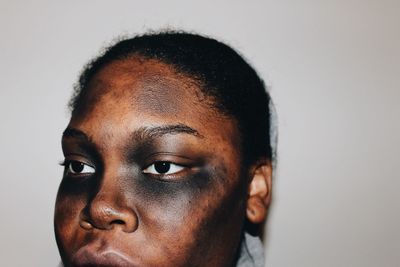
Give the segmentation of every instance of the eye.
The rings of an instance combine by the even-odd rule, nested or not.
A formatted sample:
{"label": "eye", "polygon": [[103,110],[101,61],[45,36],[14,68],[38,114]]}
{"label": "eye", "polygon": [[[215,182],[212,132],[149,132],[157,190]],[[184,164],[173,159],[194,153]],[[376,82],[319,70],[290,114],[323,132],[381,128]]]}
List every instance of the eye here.
{"label": "eye", "polygon": [[186,167],[169,162],[165,161],[159,161],[152,164],[143,170],[143,173],[158,175],[173,174],[177,173],[183,170]]}
{"label": "eye", "polygon": [[95,171],[94,167],[91,166],[79,161],[68,161],[63,164],[64,165],[66,169],[66,173],[73,174],[73,175],[84,174],[91,174],[95,173]]}

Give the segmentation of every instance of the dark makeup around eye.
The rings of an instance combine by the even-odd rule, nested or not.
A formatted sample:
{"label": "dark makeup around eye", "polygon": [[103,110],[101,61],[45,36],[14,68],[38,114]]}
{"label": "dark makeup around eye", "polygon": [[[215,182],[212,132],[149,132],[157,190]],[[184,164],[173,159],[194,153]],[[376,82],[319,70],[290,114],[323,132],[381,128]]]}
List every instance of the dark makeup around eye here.
{"label": "dark makeup around eye", "polygon": [[[171,199],[174,195],[178,195],[186,192],[191,194],[195,194],[206,188],[211,183],[219,176],[214,173],[216,169],[214,165],[213,158],[208,152],[202,149],[202,139],[188,134],[168,134],[159,137],[143,140],[132,146],[128,144],[125,148],[125,156],[130,163],[129,166],[141,166],[141,168],[140,173],[131,172],[137,177],[129,180],[134,182],[137,187],[144,193],[151,198],[157,198],[166,197]],[[184,166],[184,170],[172,176],[172,178],[167,175],[158,177],[141,172],[143,168],[147,167],[157,161],[165,161]]]}

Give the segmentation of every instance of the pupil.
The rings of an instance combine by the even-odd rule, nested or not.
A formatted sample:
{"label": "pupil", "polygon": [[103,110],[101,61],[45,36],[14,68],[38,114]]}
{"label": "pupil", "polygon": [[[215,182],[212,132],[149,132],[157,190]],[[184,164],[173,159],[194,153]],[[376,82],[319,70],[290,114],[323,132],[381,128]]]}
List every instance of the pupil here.
{"label": "pupil", "polygon": [[155,165],[155,170],[159,173],[165,173],[169,171],[170,167],[170,163],[168,162],[156,162]]}
{"label": "pupil", "polygon": [[82,171],[84,167],[83,163],[79,162],[71,162],[71,167],[73,171],[77,173],[82,172]]}

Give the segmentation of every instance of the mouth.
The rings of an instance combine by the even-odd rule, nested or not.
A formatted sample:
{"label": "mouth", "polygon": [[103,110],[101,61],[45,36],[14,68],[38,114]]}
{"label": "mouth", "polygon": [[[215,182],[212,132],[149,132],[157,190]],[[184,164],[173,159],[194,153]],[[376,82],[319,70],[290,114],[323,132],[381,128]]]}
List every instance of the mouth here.
{"label": "mouth", "polygon": [[131,259],[126,255],[116,250],[112,249],[108,247],[104,248],[96,248],[96,246],[89,244],[79,249],[75,254],[72,259],[72,266],[75,267],[95,267],[93,266],[100,267],[135,267]]}

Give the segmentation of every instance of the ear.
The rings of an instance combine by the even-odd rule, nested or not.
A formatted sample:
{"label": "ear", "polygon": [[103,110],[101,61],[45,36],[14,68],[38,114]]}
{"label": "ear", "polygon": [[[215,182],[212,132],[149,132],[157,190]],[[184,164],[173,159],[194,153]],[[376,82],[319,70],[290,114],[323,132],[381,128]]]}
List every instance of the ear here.
{"label": "ear", "polygon": [[272,166],[270,161],[265,161],[260,164],[256,165],[252,170],[252,178],[249,185],[249,196],[247,202],[247,207],[246,214],[249,221],[254,224],[258,224],[264,222],[266,217],[269,205],[271,200],[272,178]]}

